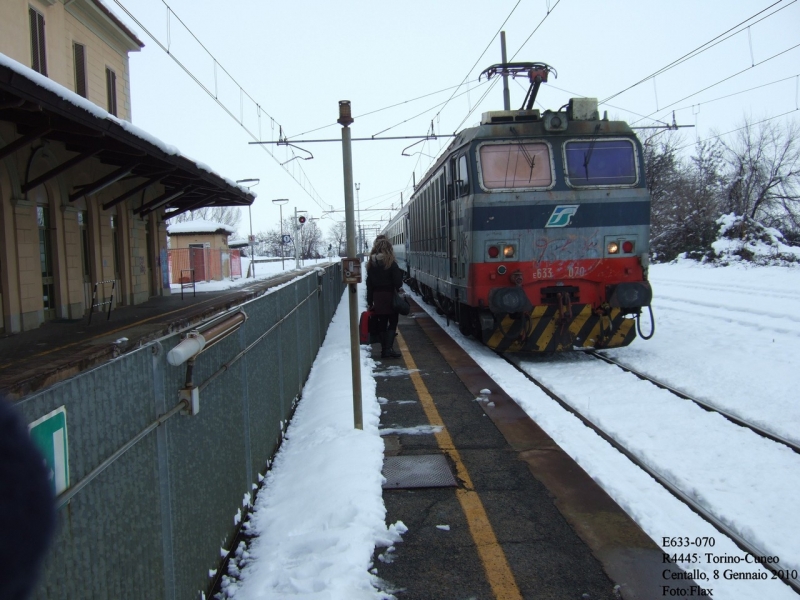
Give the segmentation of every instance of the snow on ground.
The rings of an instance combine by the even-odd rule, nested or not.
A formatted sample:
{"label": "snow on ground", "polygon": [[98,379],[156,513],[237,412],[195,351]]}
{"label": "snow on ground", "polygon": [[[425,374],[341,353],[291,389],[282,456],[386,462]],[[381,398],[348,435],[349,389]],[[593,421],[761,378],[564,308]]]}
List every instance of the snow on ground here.
{"label": "snow on ground", "polygon": [[[264,280],[286,271],[292,271],[295,267],[295,257],[286,258],[283,267],[281,261],[271,259],[267,262],[258,262],[264,258],[256,256],[255,277],[246,277],[248,272],[251,259],[247,257],[241,257],[241,269],[244,276],[216,281],[196,282],[196,293],[218,291],[250,285],[257,280]],[[301,267],[319,264],[326,264],[336,259],[323,258],[306,260],[301,261]],[[172,294],[181,294],[181,284],[171,284],[171,290]],[[191,288],[185,288],[183,293],[191,293]]]}
{"label": "snow on ground", "polygon": [[[228,594],[240,600],[279,598],[383,598],[372,586],[378,582],[369,572],[373,546],[396,543],[404,527],[386,527],[380,487],[383,446],[378,433],[379,408],[372,363],[365,346],[361,353],[365,424],[363,433],[352,430],[352,389],[342,382],[342,373],[350,373],[346,295],[333,321],[266,485],[258,496],[250,530],[260,537],[244,554],[242,579],[229,579]],[[651,341],[635,340],[630,347],[607,352],[618,360],[797,440],[800,409],[795,399],[800,377],[794,358],[800,324],[793,310],[800,298],[800,268],[731,266],[716,268],[687,261],[650,267],[657,332]],[[780,557],[783,564],[800,565],[800,532],[792,511],[800,494],[800,472],[797,455],[619,371],[579,354],[525,361],[526,367],[571,399],[632,446],[634,450],[711,507],[746,536]],[[751,581],[724,579],[724,572],[763,572],[754,564],[708,563],[708,557],[742,557],[742,551],[542,392],[491,351],[460,334],[455,324],[448,325],[429,307],[424,307],[473,358],[670,554],[680,550],[666,546],[662,538],[714,537],[715,547],[690,549],[699,553],[698,563],[683,563],[685,570],[700,569],[709,579],[697,583],[714,589],[714,596],[735,600],[796,599],[796,594],[778,580]]]}
{"label": "snow on ground", "polygon": [[[363,430],[354,429],[350,350],[348,296],[344,294],[312,369],[284,441],[256,501],[247,529],[258,536],[246,550],[239,548],[239,560],[230,573],[235,576],[241,567],[240,578],[226,578],[225,595],[240,600],[300,598],[307,599],[370,599],[384,597],[374,588],[377,578],[370,573],[373,550],[377,546],[392,546],[405,530],[401,522],[387,528],[384,521],[386,512],[382,499],[383,442],[378,431],[380,412],[373,372],[374,365],[367,346],[361,346]],[[358,295],[362,305],[365,294],[363,288]]]}

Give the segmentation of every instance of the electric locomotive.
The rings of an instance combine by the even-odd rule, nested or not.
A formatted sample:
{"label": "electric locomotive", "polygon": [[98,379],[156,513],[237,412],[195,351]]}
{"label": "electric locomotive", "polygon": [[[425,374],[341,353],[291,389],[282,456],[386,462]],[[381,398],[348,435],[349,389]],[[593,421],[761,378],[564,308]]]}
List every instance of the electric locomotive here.
{"label": "electric locomotive", "polygon": [[637,334],[635,324],[643,308],[650,306],[652,292],[648,281],[650,197],[646,184],[641,144],[627,123],[600,118],[596,98],[574,98],[558,111],[532,109],[536,93],[553,69],[544,63],[513,63],[490,66],[485,75],[528,75],[531,85],[522,109],[483,113],[480,125],[461,131],[419,182],[407,204],[395,216],[384,231],[394,245],[396,256],[411,288],[457,323],[462,333],[474,336],[498,352],[552,352],[580,348],[609,348],[629,345]]}

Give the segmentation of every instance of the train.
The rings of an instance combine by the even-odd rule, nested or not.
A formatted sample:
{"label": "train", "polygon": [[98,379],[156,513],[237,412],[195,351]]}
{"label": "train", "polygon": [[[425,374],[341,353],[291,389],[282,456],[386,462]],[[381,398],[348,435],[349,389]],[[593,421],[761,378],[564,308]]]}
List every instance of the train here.
{"label": "train", "polygon": [[[628,123],[600,117],[596,98],[574,98],[557,110],[533,109],[537,91],[555,69],[544,63],[508,63],[491,66],[484,75],[527,76],[531,86],[521,109],[484,112],[479,125],[461,130],[415,186],[413,193],[382,231],[394,245],[396,258],[411,288],[457,324],[462,334],[473,336],[497,352],[550,353],[576,349],[601,349],[628,346],[638,334],[646,339],[653,334],[652,289],[648,279],[650,219],[650,196],[645,177],[642,145]],[[638,321],[644,309],[649,309],[652,329],[644,335]]]}

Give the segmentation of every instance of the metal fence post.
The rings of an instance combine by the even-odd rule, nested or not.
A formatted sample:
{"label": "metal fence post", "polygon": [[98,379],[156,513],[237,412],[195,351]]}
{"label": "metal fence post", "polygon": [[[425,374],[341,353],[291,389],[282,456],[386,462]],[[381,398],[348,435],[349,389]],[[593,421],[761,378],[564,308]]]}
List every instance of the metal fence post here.
{"label": "metal fence post", "polygon": [[[161,517],[161,530],[164,576],[163,587],[163,599],[168,600],[176,600],[176,589],[173,540],[171,492],[169,470],[169,452],[168,447],[167,424],[163,424],[156,429],[158,480]],[[166,410],[165,385],[165,371],[164,366],[165,354],[160,343],[156,342],[152,347],[152,370],[155,412],[156,416],[164,414]]]}

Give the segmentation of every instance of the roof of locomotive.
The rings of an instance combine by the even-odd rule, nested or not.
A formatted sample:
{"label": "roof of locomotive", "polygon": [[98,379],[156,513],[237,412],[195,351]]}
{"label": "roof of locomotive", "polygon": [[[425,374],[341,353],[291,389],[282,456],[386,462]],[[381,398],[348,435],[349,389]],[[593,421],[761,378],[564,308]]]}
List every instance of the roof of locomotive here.
{"label": "roof of locomotive", "polygon": [[[488,139],[541,138],[573,138],[577,136],[633,136],[634,132],[626,121],[611,121],[606,118],[600,119],[596,111],[593,116],[598,118],[586,118],[576,119],[568,117],[571,111],[546,111],[542,116],[539,110],[520,110],[516,111],[497,111],[484,113],[480,125],[460,131],[416,186],[418,190],[440,167],[454,151],[474,141]],[[549,115],[563,116],[568,124],[563,131],[545,130],[545,118]]]}

